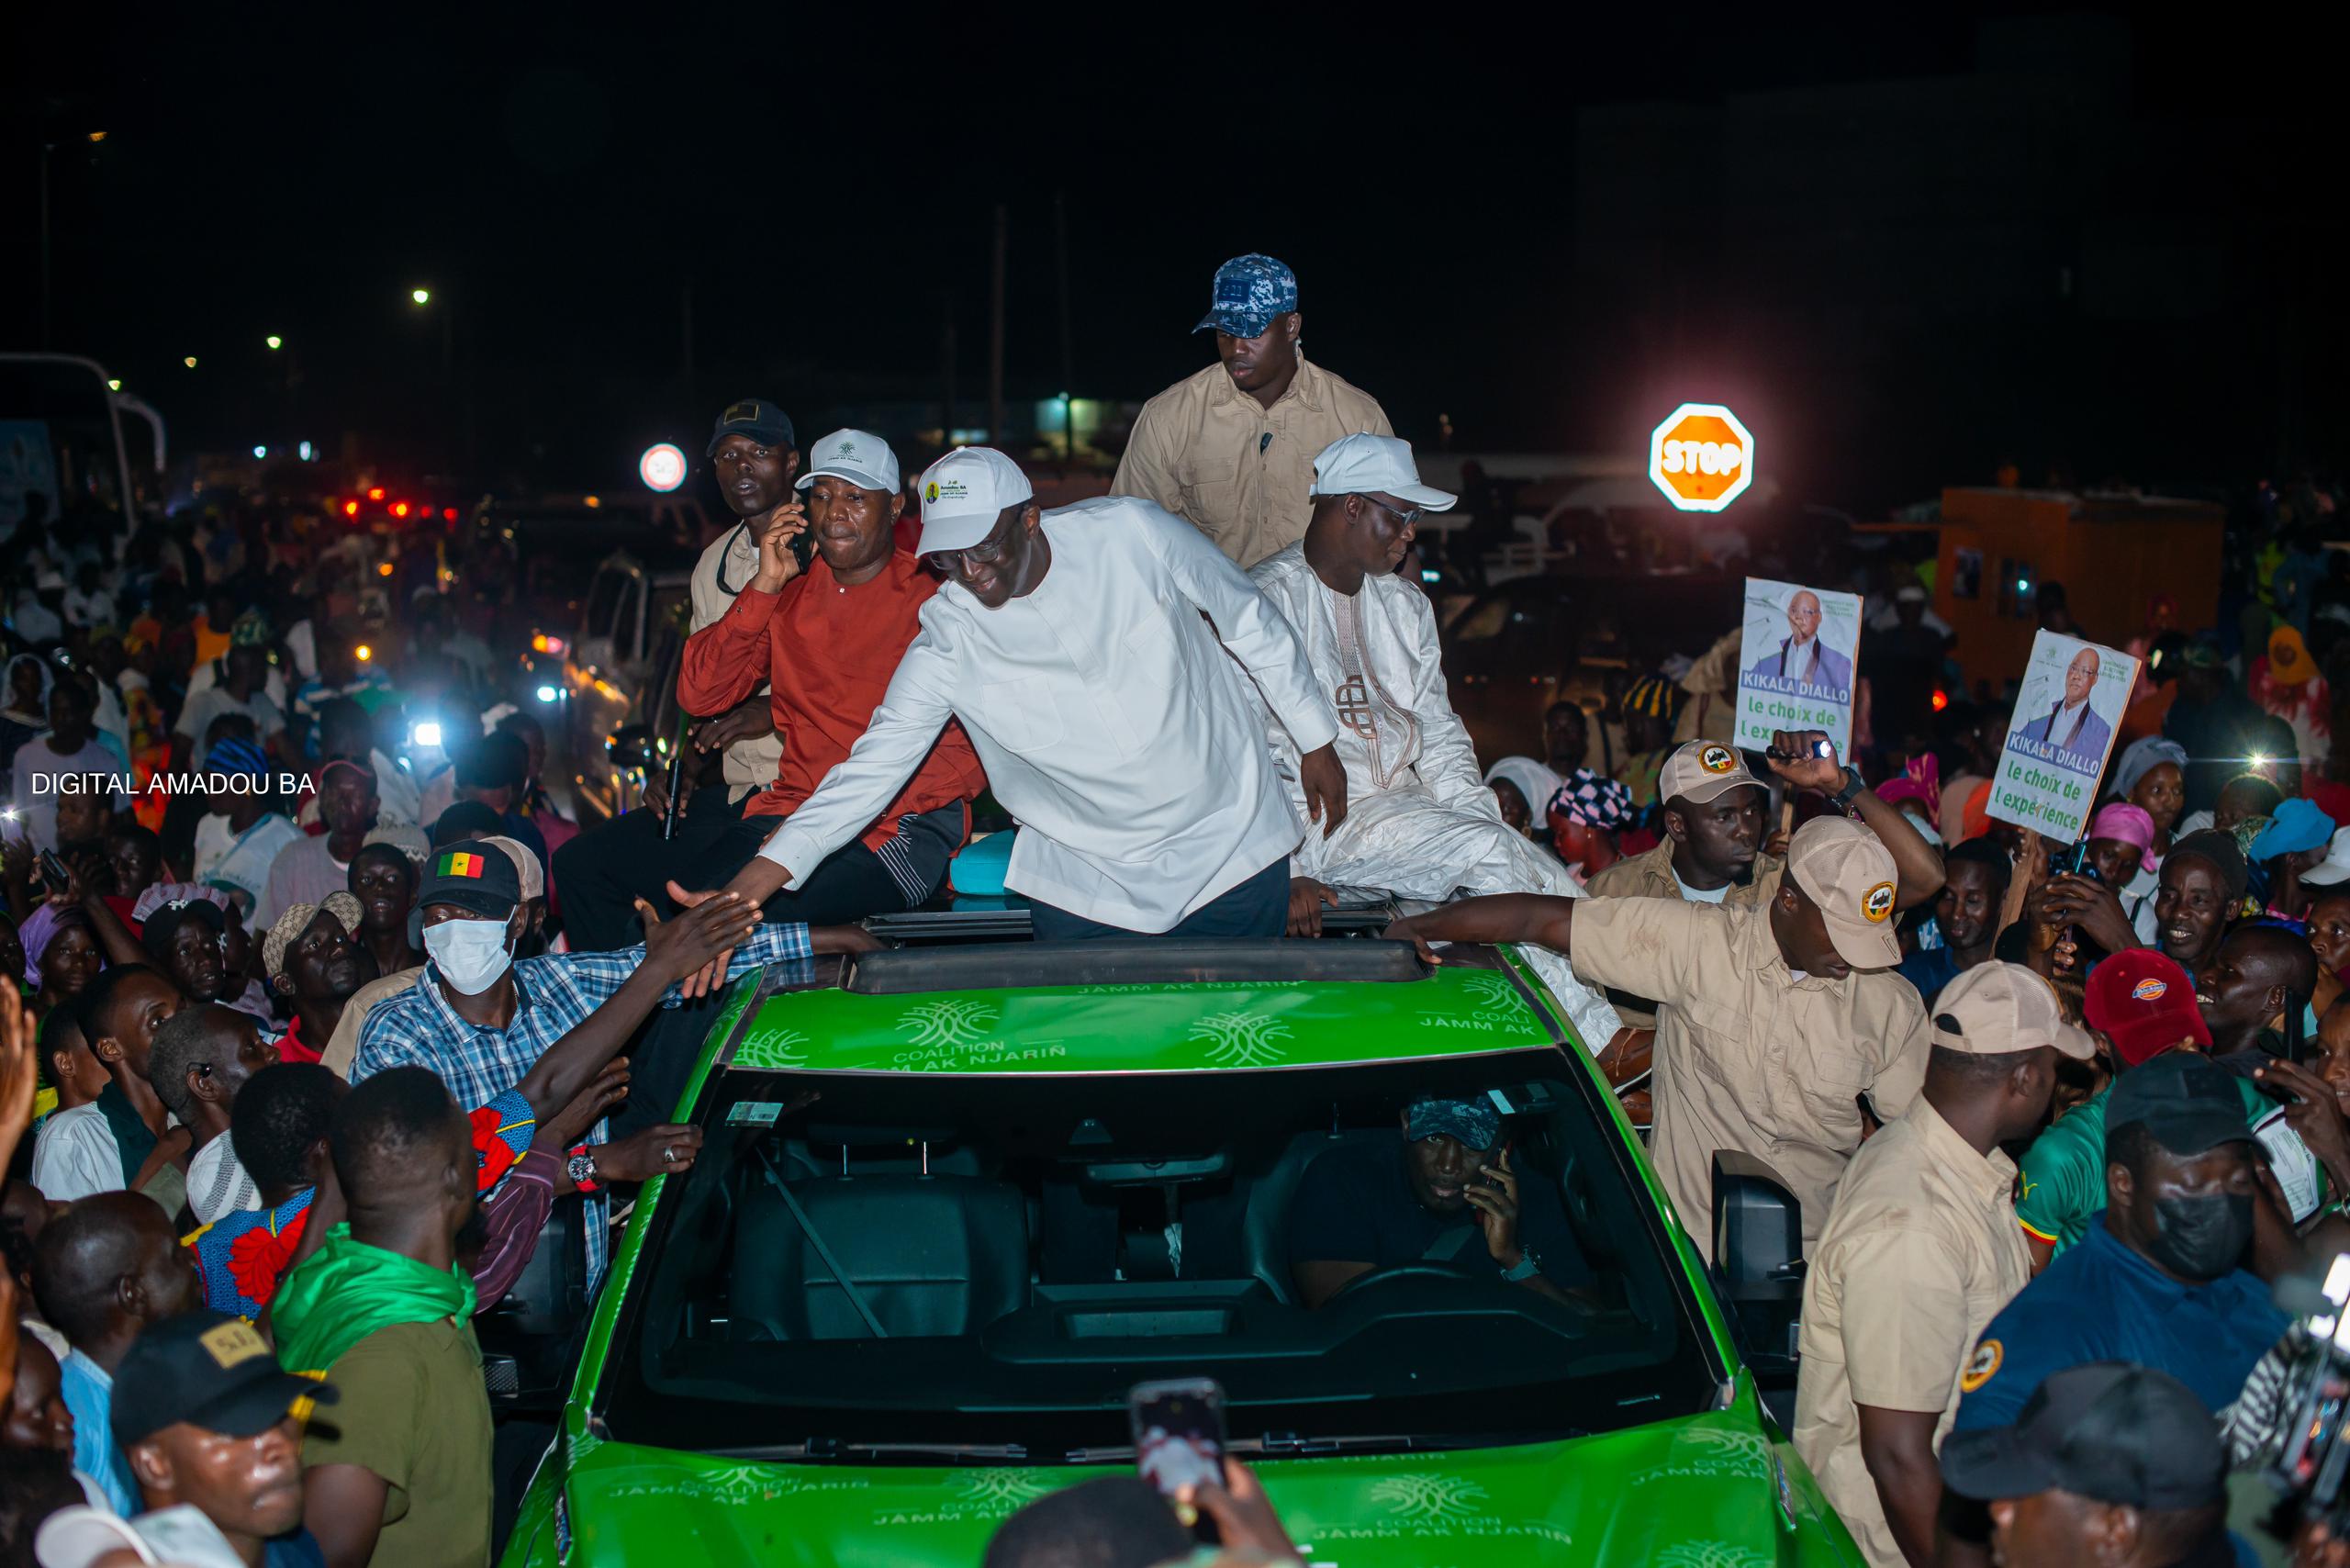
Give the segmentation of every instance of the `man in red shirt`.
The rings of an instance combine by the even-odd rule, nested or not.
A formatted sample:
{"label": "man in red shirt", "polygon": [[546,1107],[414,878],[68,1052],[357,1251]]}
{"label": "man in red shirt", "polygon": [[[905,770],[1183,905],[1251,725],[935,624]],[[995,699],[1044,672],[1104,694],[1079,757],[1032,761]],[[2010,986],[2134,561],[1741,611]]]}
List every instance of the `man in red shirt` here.
{"label": "man in red shirt", "polygon": [[[798,808],[863,734],[940,581],[895,543],[901,471],[888,442],[868,432],[843,429],[816,442],[799,494],[762,537],[758,570],[722,617],[688,639],[678,676],[679,704],[691,714],[721,713],[769,683],[777,734],[784,744],[777,778],[744,801],[740,817],[705,845],[686,847],[602,834],[577,841],[565,858],[565,904],[576,899],[572,864],[588,846],[611,838],[611,853],[595,857],[592,896],[625,908],[638,896],[668,912],[665,886],[722,887],[754,857],[781,819]],[[968,803],[985,788],[985,775],[960,724],[950,723],[913,778],[861,835],[822,864],[797,892],[778,891],[766,904],[766,918],[836,924],[919,905],[935,892],[968,831]],[[813,539],[814,551],[804,571],[789,545],[802,532]]]}

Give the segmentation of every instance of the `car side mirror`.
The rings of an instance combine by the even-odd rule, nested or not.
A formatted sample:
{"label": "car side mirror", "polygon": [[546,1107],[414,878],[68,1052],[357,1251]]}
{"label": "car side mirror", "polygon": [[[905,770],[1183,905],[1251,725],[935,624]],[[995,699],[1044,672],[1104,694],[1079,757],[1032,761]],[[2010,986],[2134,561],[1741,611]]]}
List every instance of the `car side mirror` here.
{"label": "car side mirror", "polygon": [[1754,1155],[1737,1150],[1718,1150],[1713,1159],[1712,1251],[1718,1282],[1758,1377],[1793,1371],[1805,1273],[1800,1204],[1771,1165]]}

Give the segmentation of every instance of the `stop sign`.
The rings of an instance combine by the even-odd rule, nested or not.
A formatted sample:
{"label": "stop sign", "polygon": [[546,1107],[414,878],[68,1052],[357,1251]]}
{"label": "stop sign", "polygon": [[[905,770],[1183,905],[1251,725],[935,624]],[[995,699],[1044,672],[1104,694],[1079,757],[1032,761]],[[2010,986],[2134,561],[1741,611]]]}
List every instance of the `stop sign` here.
{"label": "stop sign", "polygon": [[1726,406],[1689,402],[1678,408],[1652,431],[1649,467],[1650,477],[1675,509],[1684,510],[1720,511],[1745,490],[1751,481],[1754,451],[1752,436]]}

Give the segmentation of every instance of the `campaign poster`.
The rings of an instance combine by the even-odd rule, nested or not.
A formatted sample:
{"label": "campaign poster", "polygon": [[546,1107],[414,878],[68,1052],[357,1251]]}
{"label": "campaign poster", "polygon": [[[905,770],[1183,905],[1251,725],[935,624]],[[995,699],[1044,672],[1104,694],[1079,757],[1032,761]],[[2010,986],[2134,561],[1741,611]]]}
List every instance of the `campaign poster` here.
{"label": "campaign poster", "polygon": [[2036,634],[1989,798],[1988,814],[2067,844],[2078,841],[2096,801],[2096,786],[2104,770],[2137,671],[2138,660],[2119,651],[2043,630]]}
{"label": "campaign poster", "polygon": [[1850,754],[1856,654],[1863,617],[1859,596],[1750,577],[1746,582],[1735,743],[1742,750],[1765,751],[1774,731],[1818,730],[1830,735],[1841,757]]}

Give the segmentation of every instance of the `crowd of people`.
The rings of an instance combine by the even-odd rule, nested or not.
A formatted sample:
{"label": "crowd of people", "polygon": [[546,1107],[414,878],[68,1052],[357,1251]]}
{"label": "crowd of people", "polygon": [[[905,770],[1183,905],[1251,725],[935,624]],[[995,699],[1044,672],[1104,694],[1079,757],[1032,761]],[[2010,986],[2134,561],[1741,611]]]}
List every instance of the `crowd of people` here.
{"label": "crowd of people", "polygon": [[[2331,664],[2350,656],[2350,613],[2300,495],[2278,498],[2247,541],[2242,616],[2225,628],[2078,627],[2055,585],[2041,588],[2041,622],[2143,657],[2080,846],[1991,815],[2008,697],[1966,679],[1923,585],[1870,569],[1853,762],[1810,730],[1732,746],[1739,633],[1556,706],[1520,754],[1483,766],[1448,693],[1436,612],[1407,561],[1427,518],[1451,508],[1371,398],[1301,355],[1296,278],[1255,254],[1218,270],[1208,319],[1219,359],[1147,405],[1108,497],[1046,510],[1010,456],[960,448],[910,478],[884,437],[851,428],[809,444],[767,398],[724,408],[704,454],[734,522],[696,565],[677,697],[695,720],[677,784],[587,832],[555,808],[537,724],[499,704],[491,655],[433,555],[251,517],[177,520],[110,539],[31,519],[17,532],[0,767],[8,777],[0,987],[0,1361],[15,1379],[0,1447],[0,1563],[210,1551],[255,1565],[487,1562],[501,1502],[475,1320],[514,1289],[559,1198],[580,1195],[590,1288],[611,1252],[614,1191],[693,1166],[699,1130],[670,1122],[724,980],[762,963],[876,946],[861,924],[990,878],[1025,899],[1038,940],[1313,936],[1341,905],[1396,906],[1399,939],[1517,943],[1646,1135],[1673,1215],[1708,1258],[1714,1155],[1760,1156],[1794,1197],[1807,1263],[1793,1440],[1873,1564],[2227,1562],[2260,1533],[2229,1507],[2229,1478],[2274,1454],[2282,1415],[2244,1393],[2275,1383],[2287,1338],[2268,1286],[2350,1246],[2349,788],[2331,780]],[[1098,1482],[1050,1495],[1006,1522],[989,1563],[1135,1566],[1187,1560],[1204,1515],[1234,1563],[1296,1557],[1255,1475],[1237,1463],[1172,1502],[1140,1482]],[[1474,1115],[1405,1126],[1447,1170],[1493,1155]],[[1555,1292],[1529,1244],[1498,1275]],[[1315,1259],[1330,1289],[1381,1259]],[[973,846],[983,801],[1017,824]]]}

